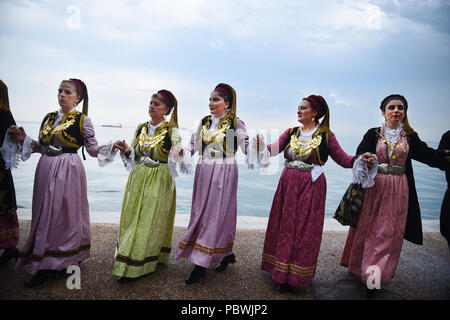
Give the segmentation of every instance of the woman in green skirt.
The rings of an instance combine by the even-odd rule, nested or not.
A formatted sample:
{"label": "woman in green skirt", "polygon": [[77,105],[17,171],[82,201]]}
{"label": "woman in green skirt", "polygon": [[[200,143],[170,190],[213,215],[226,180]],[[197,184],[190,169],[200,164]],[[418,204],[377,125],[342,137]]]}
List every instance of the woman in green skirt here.
{"label": "woman in green skirt", "polygon": [[[168,90],[160,90],[151,97],[149,108],[150,121],[138,125],[130,147],[124,141],[116,143],[116,147],[121,150],[121,156],[130,173],[125,190],[121,214],[118,244],[116,250],[113,274],[119,276],[118,283],[124,283],[154,272],[158,263],[168,264],[171,248],[176,202],[176,189],[174,176],[177,176],[176,165],[171,156],[175,150],[180,150],[181,139],[178,131],[177,116],[177,101],[174,95]],[[180,164],[181,172],[190,171],[186,165]],[[173,108],[170,122],[165,121],[165,116],[169,114]]]}

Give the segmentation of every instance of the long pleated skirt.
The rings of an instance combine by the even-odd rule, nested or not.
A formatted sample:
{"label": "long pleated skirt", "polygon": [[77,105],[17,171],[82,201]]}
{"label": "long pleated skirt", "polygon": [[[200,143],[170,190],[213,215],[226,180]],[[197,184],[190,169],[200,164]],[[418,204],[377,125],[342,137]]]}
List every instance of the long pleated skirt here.
{"label": "long pleated skirt", "polygon": [[273,280],[281,284],[289,284],[296,287],[304,287],[310,285],[315,273],[322,236],[325,210],[326,188],[326,180],[323,174],[313,183],[310,172],[303,172],[296,169],[284,168],[273,200],[266,232],[262,260],[261,269],[270,273]]}
{"label": "long pleated skirt", "polygon": [[192,263],[207,268],[215,264],[220,263],[223,257],[231,254],[235,239],[236,230],[237,206],[238,166],[234,158],[225,158],[227,159],[204,160],[196,166],[194,181],[190,220],[187,231],[178,246],[175,258],[186,258]]}
{"label": "long pleated skirt", "polygon": [[0,249],[4,249],[14,247],[18,245],[19,241],[19,226],[17,214],[15,212],[12,214],[0,214]]}
{"label": "long pleated skirt", "polygon": [[135,170],[130,173],[125,190],[122,207],[118,242],[113,270],[113,274],[121,277],[136,278],[154,272],[158,263],[169,264],[176,206],[176,191],[175,180],[170,175],[168,164],[161,164],[157,167],[148,167],[143,164],[137,164]]}
{"label": "long pleated skirt", "polygon": [[[348,266],[348,271],[360,277],[364,282],[372,274],[374,278],[379,276],[381,281],[385,282],[392,278],[397,267],[402,247],[408,209],[409,190],[406,175],[392,175],[378,174],[375,179],[375,186],[366,189],[361,215],[356,229],[350,227],[341,258],[341,265]],[[381,272],[375,276],[374,272]]]}
{"label": "long pleated skirt", "polygon": [[61,270],[89,258],[90,254],[90,222],[85,170],[81,160],[78,154],[64,153],[58,156],[52,157],[45,155],[41,156],[36,169],[33,192],[31,229],[16,266],[30,265],[30,273],[33,274],[42,269]]}

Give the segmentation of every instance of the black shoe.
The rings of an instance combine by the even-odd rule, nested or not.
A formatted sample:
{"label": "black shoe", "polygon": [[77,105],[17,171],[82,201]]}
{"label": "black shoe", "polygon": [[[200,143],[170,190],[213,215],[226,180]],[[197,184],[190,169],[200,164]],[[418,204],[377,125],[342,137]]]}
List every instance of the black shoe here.
{"label": "black shoe", "polygon": [[135,281],[137,278],[121,277],[119,277],[117,281],[119,283],[124,284],[122,283],[127,283]]}
{"label": "black shoe", "polygon": [[289,284],[285,283],[284,284],[280,284],[279,291],[281,293],[287,293],[291,291],[292,291],[292,287]]}
{"label": "black shoe", "polygon": [[39,270],[37,274],[32,277],[29,281],[25,283],[25,287],[29,287],[29,288],[38,286],[48,281],[48,280],[52,280],[56,278],[57,276],[57,271],[55,270]]}
{"label": "black shoe", "polygon": [[371,289],[370,289],[366,286],[364,286],[364,296],[367,298],[374,298],[380,290],[375,288]]}
{"label": "black shoe", "polygon": [[206,268],[196,265],[194,269],[189,276],[189,277],[185,279],[185,283],[188,284],[192,284],[198,281],[203,277],[205,276]]}
{"label": "black shoe", "polygon": [[17,262],[17,260],[20,254],[20,252],[15,246],[14,248],[9,250],[7,248],[3,253],[3,254],[0,258],[0,266],[5,264],[10,260],[14,258]]}
{"label": "black shoe", "polygon": [[231,254],[223,258],[220,264],[215,268],[216,272],[218,272],[225,271],[227,267],[228,264],[230,263],[234,264],[236,262],[235,255],[234,253]]}

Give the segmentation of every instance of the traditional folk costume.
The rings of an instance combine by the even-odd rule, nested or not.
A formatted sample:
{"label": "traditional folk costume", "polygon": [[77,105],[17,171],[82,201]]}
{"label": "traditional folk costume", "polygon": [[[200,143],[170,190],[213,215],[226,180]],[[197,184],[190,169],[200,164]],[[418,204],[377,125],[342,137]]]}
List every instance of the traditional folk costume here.
{"label": "traditional folk costume", "polygon": [[85,170],[77,150],[83,146],[92,157],[98,157],[100,166],[103,154],[106,158],[111,152],[112,143],[107,146],[99,146],[95,137],[94,128],[90,119],[87,115],[87,90],[83,83],[76,79],[71,79],[77,88],[78,95],[84,100],[82,113],[74,108],[65,114],[60,111],[49,113],[44,117],[40,129],[38,141],[26,136],[21,153],[22,160],[28,159],[32,153],[38,152],[42,154],[36,168],[33,192],[31,229],[16,266],[30,265],[30,273],[34,275],[41,270],[63,270],[69,266],[78,264],[89,257],[91,244],[90,233],[90,221]]}
{"label": "traditional folk costume", "polygon": [[[10,167],[5,164],[11,162],[8,158],[9,154],[3,152],[2,148],[2,154],[0,154],[0,249],[14,249],[14,253],[17,257],[18,250],[14,248],[18,245],[19,239],[19,225],[16,211],[17,207],[13,179],[11,173]],[[1,92],[0,99],[0,146],[2,146],[8,129],[11,125],[16,125],[9,107],[9,101],[7,87],[0,79],[0,88]],[[6,262],[7,258],[11,253],[4,251],[4,255],[0,259],[1,262]],[[3,154],[4,154],[6,159],[4,159]]]}
{"label": "traditional folk costume", "polygon": [[341,265],[348,266],[348,271],[360,277],[365,282],[377,267],[379,268],[381,281],[385,282],[392,278],[396,269],[402,248],[403,238],[415,244],[421,245],[423,241],[420,211],[415,185],[411,159],[421,162],[433,167],[445,168],[445,159],[440,152],[430,148],[423,142],[409,125],[406,116],[407,103],[404,97],[396,95],[391,98],[387,97],[384,101],[385,106],[391,99],[398,99],[403,101],[405,109],[405,116],[403,126],[400,122],[398,129],[391,129],[384,124],[381,128],[372,128],[366,133],[357,149],[357,155],[368,151],[377,155],[379,164],[374,186],[366,189],[362,209],[357,228],[350,227],[341,258]]}
{"label": "traditional folk costume", "polygon": [[[445,170],[446,174],[447,185],[448,184],[443,201],[441,208],[440,219],[440,233],[444,236],[448,243],[450,250],[450,193],[449,189],[450,179],[450,167],[448,164]],[[443,151],[445,154],[449,163],[450,159],[450,131],[447,131],[442,137],[438,147],[438,149]]]}
{"label": "traditional folk costume", "polygon": [[315,274],[322,235],[325,211],[326,189],[326,181],[322,167],[330,156],[336,163],[345,168],[351,168],[355,158],[348,155],[343,151],[334,135],[329,128],[329,111],[325,100],[320,96],[311,96],[306,98],[318,113],[318,119],[325,116],[321,124],[310,134],[305,134],[300,126],[286,130],[277,141],[267,146],[268,153],[272,156],[284,151],[285,163],[273,201],[266,231],[262,260],[261,269],[270,273],[274,281],[283,285],[287,284],[296,287],[304,287],[309,285]]}
{"label": "traditional folk costume", "polygon": [[221,262],[223,258],[232,255],[236,230],[237,208],[238,167],[235,157],[239,145],[243,153],[247,155],[248,143],[248,137],[244,122],[236,117],[236,93],[231,86],[219,84],[215,90],[227,90],[226,94],[230,99],[231,109],[222,118],[215,118],[210,115],[203,118],[197,131],[192,135],[189,148],[193,154],[198,151],[199,157],[195,172],[190,220],[188,228],[178,247],[175,258],[186,258],[193,264],[206,268]]}
{"label": "traditional folk costume", "polygon": [[[130,159],[135,161],[135,168],[130,174],[126,185],[122,207],[118,243],[113,271],[114,275],[126,278],[136,278],[154,272],[158,263],[168,264],[171,250],[172,238],[176,205],[176,187],[174,177],[177,176],[175,164],[172,160],[170,152],[172,146],[179,146],[181,142],[177,121],[177,102],[173,94],[166,90],[162,90],[157,93],[162,95],[170,109],[174,108],[170,122],[163,121],[154,127],[149,121],[138,125],[131,144],[132,152]],[[185,173],[190,170],[183,162],[180,170]]]}

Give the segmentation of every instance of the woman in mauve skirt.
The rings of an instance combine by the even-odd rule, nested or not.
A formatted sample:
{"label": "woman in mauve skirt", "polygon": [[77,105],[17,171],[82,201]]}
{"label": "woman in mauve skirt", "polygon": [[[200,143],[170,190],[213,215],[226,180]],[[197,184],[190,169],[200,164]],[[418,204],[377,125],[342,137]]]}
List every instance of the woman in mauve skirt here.
{"label": "woman in mauve skirt", "polygon": [[196,133],[192,135],[190,146],[191,154],[198,152],[199,159],[195,172],[190,220],[188,228],[183,238],[179,243],[175,258],[186,258],[196,266],[184,283],[191,284],[196,282],[205,275],[206,268],[219,263],[215,271],[224,271],[229,263],[234,263],[236,259],[233,251],[236,229],[237,205],[238,167],[235,157],[238,147],[242,149],[242,153],[247,154],[248,138],[244,122],[236,116],[236,92],[231,86],[222,83],[217,85],[211,94],[209,106],[211,114],[203,118]]}

